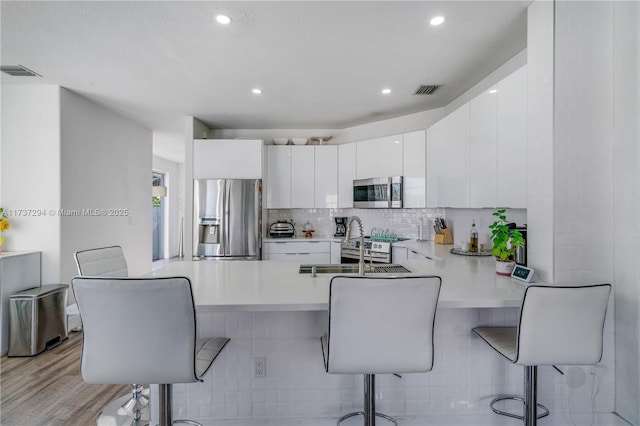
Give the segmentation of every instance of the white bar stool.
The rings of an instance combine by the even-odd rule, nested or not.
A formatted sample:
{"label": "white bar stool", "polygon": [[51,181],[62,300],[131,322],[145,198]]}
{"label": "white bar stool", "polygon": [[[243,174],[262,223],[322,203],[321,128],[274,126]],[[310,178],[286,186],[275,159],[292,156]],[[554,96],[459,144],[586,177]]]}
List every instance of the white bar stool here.
{"label": "white bar stool", "polygon": [[375,411],[375,374],[417,373],[430,371],[433,366],[433,332],[436,309],[442,278],[433,276],[407,277],[386,277],[336,276],[331,281],[330,290],[328,334],[321,338],[326,373],[334,374],[364,374],[364,410],[345,415],[338,420],[337,424],[348,418],[358,415],[364,415],[364,426],[375,426],[376,415],[397,424],[396,419]]}
{"label": "white bar stool", "polygon": [[[489,405],[495,413],[519,419],[527,426],[536,426],[538,418],[548,416],[549,410],[537,402],[537,365],[590,365],[598,363],[602,357],[603,345],[603,329],[611,287],[610,283],[597,285],[568,287],[564,286],[546,286],[532,285],[527,288],[523,299],[518,327],[476,327],[472,331],[484,340],[496,351],[510,362],[524,367],[524,397],[497,397]],[[514,414],[494,408],[497,402],[510,399],[522,401],[524,405],[524,415]],[[538,407],[542,408],[542,413],[538,415]]]}
{"label": "white bar stool", "polygon": [[[128,266],[122,249],[119,245],[78,251],[74,255],[79,276],[120,277],[128,277]],[[131,384],[131,392],[109,402],[102,410],[99,416],[110,418],[116,416],[126,423],[131,422],[149,422],[149,389],[137,384]],[[81,315],[76,302],[66,307],[67,327],[68,331],[68,318],[72,315]]]}
{"label": "white bar stool", "polygon": [[[95,384],[128,384],[132,382],[160,384],[159,396],[160,426],[169,426],[175,423],[199,424],[188,420],[172,420],[172,384],[200,382],[219,353],[230,340],[226,337],[207,339],[197,339],[195,310],[190,281],[184,277],[146,278],[75,277],[72,282],[84,328],[81,371],[85,382]],[[144,425],[147,421],[118,418],[118,412],[107,416],[103,411],[98,420],[98,424],[121,424]],[[134,412],[140,408],[134,406]]]}

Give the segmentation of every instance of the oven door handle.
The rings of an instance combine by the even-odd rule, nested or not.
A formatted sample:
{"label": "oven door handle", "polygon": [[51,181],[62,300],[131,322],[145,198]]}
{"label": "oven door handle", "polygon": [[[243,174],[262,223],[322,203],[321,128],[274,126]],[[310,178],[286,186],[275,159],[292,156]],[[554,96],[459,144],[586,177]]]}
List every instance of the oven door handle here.
{"label": "oven door handle", "polygon": [[387,187],[387,195],[388,207],[391,208],[392,208],[393,201],[392,198],[392,178],[390,177],[388,178]]}

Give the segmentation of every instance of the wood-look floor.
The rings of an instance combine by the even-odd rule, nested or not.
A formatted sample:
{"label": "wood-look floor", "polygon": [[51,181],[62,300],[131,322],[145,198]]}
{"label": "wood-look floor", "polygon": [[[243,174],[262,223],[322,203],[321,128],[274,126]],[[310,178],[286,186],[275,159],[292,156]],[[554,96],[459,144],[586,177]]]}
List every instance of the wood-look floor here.
{"label": "wood-look floor", "polygon": [[1,357],[0,362],[0,425],[5,426],[68,425],[95,425],[95,420],[102,407],[112,400],[127,393],[131,387],[124,385],[93,385],[84,383],[81,376],[80,367],[82,336],[80,332],[74,332],[58,347],[33,357]]}

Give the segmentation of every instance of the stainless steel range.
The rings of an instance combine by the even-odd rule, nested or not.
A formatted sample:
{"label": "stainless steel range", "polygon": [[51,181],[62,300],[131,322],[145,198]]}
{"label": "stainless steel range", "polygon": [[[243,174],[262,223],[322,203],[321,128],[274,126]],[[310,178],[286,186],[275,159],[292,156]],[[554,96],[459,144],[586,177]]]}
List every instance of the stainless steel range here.
{"label": "stainless steel range", "polygon": [[[392,264],[392,243],[386,242],[371,241],[370,237],[365,237],[364,244],[364,252],[365,262],[367,263]],[[341,246],[341,263],[358,263],[360,243],[358,238],[354,238],[343,242]],[[400,241],[405,240],[401,238]]]}

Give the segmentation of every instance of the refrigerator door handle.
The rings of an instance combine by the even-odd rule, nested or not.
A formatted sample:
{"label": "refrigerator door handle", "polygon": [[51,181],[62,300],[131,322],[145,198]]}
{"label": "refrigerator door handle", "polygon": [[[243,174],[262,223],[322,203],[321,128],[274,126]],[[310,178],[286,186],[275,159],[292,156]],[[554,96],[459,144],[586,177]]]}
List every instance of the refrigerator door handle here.
{"label": "refrigerator door handle", "polygon": [[223,237],[224,245],[223,256],[229,256],[230,254],[229,228],[230,224],[229,210],[230,194],[231,186],[228,181],[225,181],[224,200],[223,204],[224,208],[223,215],[224,219],[224,233]]}

